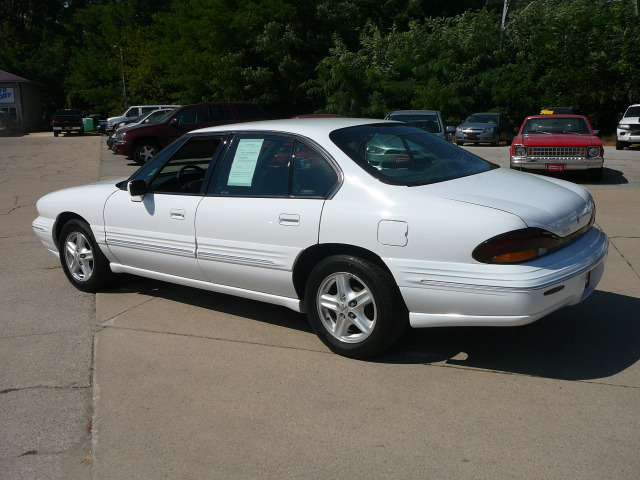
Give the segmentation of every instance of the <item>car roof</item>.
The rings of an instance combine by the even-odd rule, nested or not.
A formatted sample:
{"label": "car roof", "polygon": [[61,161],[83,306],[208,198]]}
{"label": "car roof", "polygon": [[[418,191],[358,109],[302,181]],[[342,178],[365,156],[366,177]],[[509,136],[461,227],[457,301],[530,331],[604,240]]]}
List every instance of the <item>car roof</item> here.
{"label": "car roof", "polygon": [[332,117],[334,118],[311,118],[268,120],[230,124],[208,127],[190,132],[192,134],[245,131],[256,132],[272,132],[298,134],[312,138],[326,138],[332,131],[344,128],[362,125],[381,123],[393,123],[398,124],[398,122],[375,119]]}

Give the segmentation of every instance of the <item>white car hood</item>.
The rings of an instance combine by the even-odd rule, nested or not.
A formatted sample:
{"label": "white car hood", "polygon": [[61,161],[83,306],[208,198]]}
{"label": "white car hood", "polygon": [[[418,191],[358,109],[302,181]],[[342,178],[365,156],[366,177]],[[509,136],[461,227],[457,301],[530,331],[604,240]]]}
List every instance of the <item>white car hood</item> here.
{"label": "white car hood", "polygon": [[487,207],[511,213],[518,216],[530,227],[542,228],[562,237],[569,235],[588,224],[595,207],[590,194],[585,188],[565,181],[518,172],[503,168],[499,168],[488,172],[428,186],[430,193],[448,199]]}
{"label": "white car hood", "polygon": [[636,124],[640,123],[640,117],[623,117],[619,122],[619,124]]}

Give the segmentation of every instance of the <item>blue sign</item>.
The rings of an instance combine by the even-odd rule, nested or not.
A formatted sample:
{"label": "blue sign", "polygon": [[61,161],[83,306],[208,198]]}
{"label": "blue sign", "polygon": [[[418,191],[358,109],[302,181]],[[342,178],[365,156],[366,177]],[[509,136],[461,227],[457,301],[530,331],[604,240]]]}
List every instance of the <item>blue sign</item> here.
{"label": "blue sign", "polygon": [[14,93],[13,88],[1,87],[0,88],[0,103],[14,103]]}

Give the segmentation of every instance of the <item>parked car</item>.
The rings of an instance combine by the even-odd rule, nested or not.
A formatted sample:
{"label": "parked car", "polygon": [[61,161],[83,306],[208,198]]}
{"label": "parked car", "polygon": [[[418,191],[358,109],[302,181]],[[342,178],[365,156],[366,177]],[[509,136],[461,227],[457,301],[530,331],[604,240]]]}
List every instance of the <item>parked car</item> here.
{"label": "parked car", "polygon": [[549,172],[560,173],[567,171],[585,171],[589,172],[591,179],[598,182],[602,179],[604,159],[604,151],[601,140],[597,135],[586,117],[577,115],[538,115],[526,117],[516,137],[515,137],[510,150],[510,167],[519,170],[545,171]]}
{"label": "parked car", "polygon": [[633,104],[627,108],[617,127],[616,146],[616,150],[622,150],[626,147],[628,147],[635,143],[636,144],[640,143],[640,104]]}
{"label": "parked car", "polygon": [[543,115],[566,114],[574,114],[576,113],[572,107],[560,106],[546,106],[542,108],[540,114]]}
{"label": "parked car", "polygon": [[390,112],[384,119],[391,120],[401,121],[422,129],[437,136],[444,139],[448,139],[451,134],[455,133],[455,127],[446,125],[443,119],[441,112],[433,110],[402,110]]}
{"label": "parked car", "polygon": [[145,125],[157,123],[165,119],[173,109],[159,109],[143,115],[135,119],[130,123],[126,123],[120,126],[111,134],[107,140],[107,145],[109,149],[112,149],[113,145],[117,138],[118,133],[122,133],[138,125]]}
{"label": "parked car", "polygon": [[202,103],[180,107],[160,122],[152,125],[141,125],[117,134],[112,148],[115,153],[132,157],[137,163],[144,163],[154,157],[157,152],[187,132],[200,128],[208,126],[256,120],[262,120],[267,118],[265,112],[256,103],[235,101]]}
{"label": "parked car", "polygon": [[455,133],[455,140],[457,145],[462,145],[465,143],[472,143],[476,144],[483,143],[489,143],[498,146],[503,140],[509,146],[513,139],[513,126],[507,115],[502,113],[476,113],[469,116],[464,123],[458,126]]}
{"label": "parked car", "polygon": [[52,121],[52,129],[55,138],[61,133],[68,133],[75,132],[81,135],[84,134],[84,128],[83,119],[80,110],[72,109],[60,109],[55,112]]}
{"label": "parked car", "polygon": [[179,105],[136,105],[128,108],[123,114],[108,118],[106,123],[105,132],[110,135],[120,122],[130,119],[136,118],[146,113],[162,108],[167,109],[174,108],[174,109],[179,107]]}
{"label": "parked car", "polygon": [[0,111],[0,136],[10,135],[15,132],[15,125],[12,118],[11,118],[10,114],[4,111]]}
{"label": "parked car", "polygon": [[[170,145],[127,179],[106,181],[47,194],[37,202],[38,215],[32,228],[47,249],[59,257],[67,278],[78,290],[99,291],[118,273],[128,273],[284,306],[306,314],[316,334],[333,352],[353,358],[371,357],[393,344],[408,323],[413,327],[526,325],[562,307],[580,302],[592,294],[603,273],[608,246],[607,236],[594,226],[595,205],[587,188],[557,179],[524,174],[494,165],[429,133],[406,124],[377,120],[311,118],[231,124],[192,131]],[[379,147],[400,137],[404,154],[410,158],[412,149],[428,152],[426,157],[388,168],[370,164],[366,153],[373,138]]]}

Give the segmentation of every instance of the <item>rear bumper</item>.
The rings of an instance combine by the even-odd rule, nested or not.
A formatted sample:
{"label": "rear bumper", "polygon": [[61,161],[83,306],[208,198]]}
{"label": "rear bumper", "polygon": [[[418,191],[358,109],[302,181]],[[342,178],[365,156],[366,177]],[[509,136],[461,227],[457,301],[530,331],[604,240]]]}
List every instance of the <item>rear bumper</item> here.
{"label": "rear bumper", "polygon": [[52,130],[56,132],[64,132],[83,131],[85,127],[81,126],[54,126],[53,125]]}
{"label": "rear bumper", "polygon": [[580,239],[564,248],[528,264],[514,265],[499,265],[479,264],[455,265],[447,274],[443,274],[442,267],[424,262],[411,262],[395,259],[386,260],[397,281],[410,314],[411,327],[466,326],[513,326],[531,323],[565,306],[576,304],[587,298],[594,290],[602,277],[608,250],[608,240],[605,234],[594,227]]}

